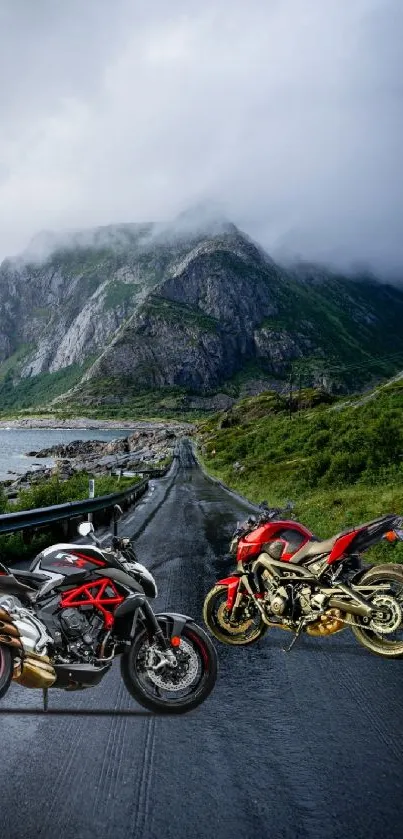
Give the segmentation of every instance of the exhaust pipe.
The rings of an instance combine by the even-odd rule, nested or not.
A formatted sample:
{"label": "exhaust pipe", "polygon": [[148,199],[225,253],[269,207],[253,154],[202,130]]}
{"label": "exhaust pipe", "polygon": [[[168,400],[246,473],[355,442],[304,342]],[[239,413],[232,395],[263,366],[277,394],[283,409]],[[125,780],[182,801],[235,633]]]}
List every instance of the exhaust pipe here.
{"label": "exhaust pipe", "polygon": [[39,655],[31,652],[26,655],[19,669],[14,673],[13,680],[22,686],[33,689],[45,689],[51,687],[55,682],[57,677],[56,672],[48,657]]}
{"label": "exhaust pipe", "polygon": [[22,644],[20,638],[14,637],[10,635],[2,634],[4,635],[0,635],[0,644],[3,644],[11,647],[17,649],[21,650],[22,648]]}
{"label": "exhaust pipe", "polygon": [[19,631],[17,627],[9,621],[5,621],[0,619],[0,633],[4,633],[13,637],[20,637]]}
{"label": "exhaust pipe", "polygon": [[24,648],[19,628],[12,622],[12,618],[5,610],[0,608],[0,643],[8,646],[19,652],[21,656],[17,656],[14,663],[13,681],[27,688],[37,688],[46,689],[52,686],[56,682],[57,676],[56,672],[48,656],[39,654]]}

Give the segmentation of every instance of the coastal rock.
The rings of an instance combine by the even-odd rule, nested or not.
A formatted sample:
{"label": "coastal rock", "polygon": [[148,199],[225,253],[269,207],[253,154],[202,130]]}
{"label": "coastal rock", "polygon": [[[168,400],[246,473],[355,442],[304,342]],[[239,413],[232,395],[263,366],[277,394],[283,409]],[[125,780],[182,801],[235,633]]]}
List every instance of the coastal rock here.
{"label": "coastal rock", "polygon": [[102,441],[97,440],[89,441],[78,440],[65,444],[59,444],[41,450],[34,455],[38,458],[46,458],[50,457],[55,458],[69,459],[83,456],[84,455],[94,455],[98,453],[103,452],[106,444]]}
{"label": "coastal rock", "polygon": [[50,458],[56,461],[55,467],[39,467],[34,472],[30,471],[15,481],[15,486],[20,488],[39,478],[43,478],[57,473],[63,481],[77,472],[85,471],[95,476],[110,473],[117,470],[137,470],[156,467],[162,462],[172,458],[177,441],[191,430],[190,424],[177,424],[166,426],[161,424],[141,423],[139,428],[127,437],[117,438],[111,441],[91,440],[78,440],[45,448],[34,454],[38,458]]}

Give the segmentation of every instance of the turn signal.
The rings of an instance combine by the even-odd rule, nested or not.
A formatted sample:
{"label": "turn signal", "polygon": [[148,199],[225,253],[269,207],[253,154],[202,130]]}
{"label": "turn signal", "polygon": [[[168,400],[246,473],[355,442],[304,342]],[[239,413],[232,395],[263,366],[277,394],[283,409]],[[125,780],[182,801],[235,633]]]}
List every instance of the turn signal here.
{"label": "turn signal", "polygon": [[390,531],[386,533],[384,538],[388,540],[390,542],[394,542],[398,540],[398,537],[394,531]]}
{"label": "turn signal", "polygon": [[176,636],[173,636],[171,639],[171,645],[175,647],[179,647],[181,642],[181,641],[180,637]]}

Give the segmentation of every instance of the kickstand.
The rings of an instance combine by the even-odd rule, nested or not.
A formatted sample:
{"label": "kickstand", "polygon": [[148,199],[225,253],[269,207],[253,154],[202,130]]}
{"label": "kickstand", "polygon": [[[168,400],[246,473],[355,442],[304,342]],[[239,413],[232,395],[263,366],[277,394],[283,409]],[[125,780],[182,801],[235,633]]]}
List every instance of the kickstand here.
{"label": "kickstand", "polygon": [[285,652],[290,652],[293,647],[301,635],[305,623],[304,619],[301,619],[299,623],[298,628],[294,637],[289,647],[283,648],[284,653]]}
{"label": "kickstand", "polygon": [[48,709],[48,688],[44,688],[42,689],[43,697],[43,711],[46,713]]}

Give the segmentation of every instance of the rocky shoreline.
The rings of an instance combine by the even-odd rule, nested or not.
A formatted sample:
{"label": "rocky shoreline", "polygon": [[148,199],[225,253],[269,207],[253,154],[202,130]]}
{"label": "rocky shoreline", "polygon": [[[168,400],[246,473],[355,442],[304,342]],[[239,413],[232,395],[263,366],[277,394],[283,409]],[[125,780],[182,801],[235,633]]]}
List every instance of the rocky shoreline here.
{"label": "rocky shoreline", "polygon": [[61,419],[56,419],[53,417],[30,417],[26,418],[4,420],[0,420],[0,428],[15,429],[58,429],[73,430],[71,429],[96,430],[125,429],[136,431],[138,429],[159,429],[171,427],[187,427],[191,433],[192,424],[163,421],[145,421],[137,420],[133,421],[125,420],[101,420],[87,418]]}
{"label": "rocky shoreline", "polygon": [[[95,477],[120,472],[137,472],[160,467],[173,457],[178,441],[183,437],[192,435],[194,427],[186,423],[145,423],[138,422],[130,424],[131,433],[127,437],[117,438],[109,441],[93,440],[78,440],[64,444],[60,444],[37,451],[30,451],[25,454],[40,459],[52,459],[55,465],[33,468],[17,478],[1,482],[7,495],[11,499],[17,496],[20,490],[57,474],[61,480],[66,480],[78,472],[86,472]],[[123,428],[120,423],[113,427]]]}

